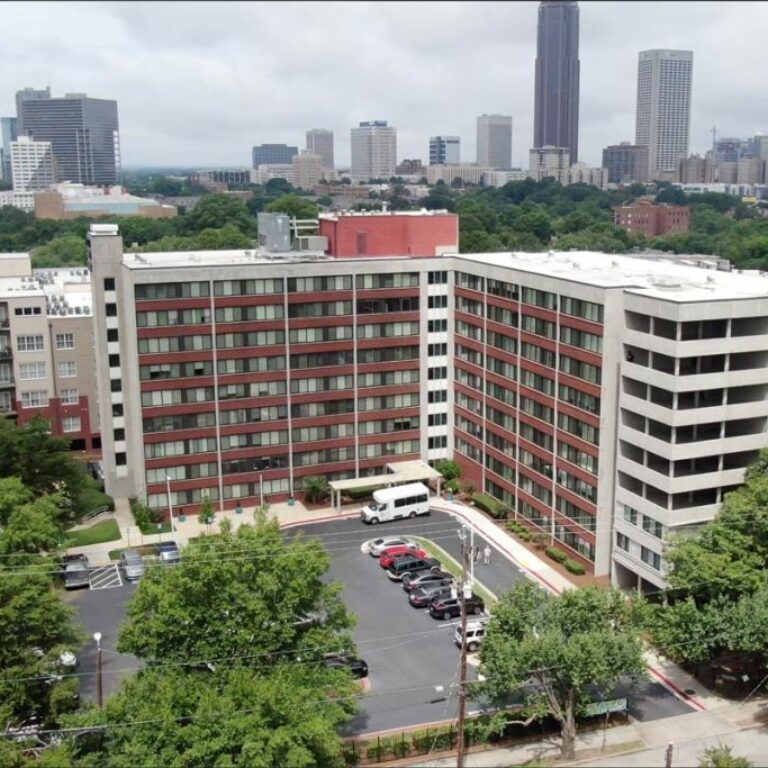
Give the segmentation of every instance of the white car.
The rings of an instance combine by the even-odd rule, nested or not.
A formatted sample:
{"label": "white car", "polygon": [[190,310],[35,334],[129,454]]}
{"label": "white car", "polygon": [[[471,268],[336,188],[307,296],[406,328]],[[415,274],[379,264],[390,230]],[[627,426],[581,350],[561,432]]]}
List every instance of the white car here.
{"label": "white car", "polygon": [[368,548],[369,554],[373,557],[379,557],[386,548],[397,546],[407,546],[415,549],[418,548],[418,543],[410,537],[400,536],[390,536],[386,537],[381,537],[373,540],[368,543]]}

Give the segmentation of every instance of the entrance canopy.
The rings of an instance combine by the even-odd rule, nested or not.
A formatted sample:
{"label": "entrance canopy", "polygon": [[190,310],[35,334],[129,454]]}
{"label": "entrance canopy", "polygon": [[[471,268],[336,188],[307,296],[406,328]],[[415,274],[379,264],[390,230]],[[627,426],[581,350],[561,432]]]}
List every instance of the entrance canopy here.
{"label": "entrance canopy", "polygon": [[411,461],[393,462],[385,465],[389,473],[371,476],[332,481],[328,484],[331,490],[332,502],[335,511],[340,511],[342,492],[361,488],[384,487],[414,482],[435,480],[437,484],[437,494],[440,495],[441,474],[422,460],[413,460]]}

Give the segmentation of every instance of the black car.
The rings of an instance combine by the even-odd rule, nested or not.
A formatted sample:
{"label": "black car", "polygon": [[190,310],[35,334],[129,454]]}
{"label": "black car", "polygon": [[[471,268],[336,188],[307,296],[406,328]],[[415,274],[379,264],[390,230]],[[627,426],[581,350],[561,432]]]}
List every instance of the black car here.
{"label": "black car", "polygon": [[406,574],[402,579],[403,588],[406,592],[410,592],[420,587],[443,582],[449,583],[453,580],[453,576],[450,572],[442,570],[435,571],[431,570],[425,572],[420,572],[413,574]]}
{"label": "black car", "polygon": [[[438,618],[446,620],[459,616],[461,612],[461,602],[459,598],[454,598],[449,597],[432,602],[429,606],[429,612],[434,618]],[[466,601],[466,609],[468,614],[481,614],[484,610],[484,603],[482,599],[473,593]]]}
{"label": "black car", "polygon": [[441,566],[440,561],[435,558],[424,558],[413,556],[406,556],[395,559],[387,570],[388,577],[393,580],[400,580],[406,574],[411,574],[428,570],[439,570]]}
{"label": "black car", "polygon": [[450,583],[443,583],[441,584],[432,584],[415,589],[410,593],[408,598],[410,605],[416,608],[427,608],[432,602],[446,599],[451,597],[452,589]]}
{"label": "black car", "polygon": [[345,669],[349,669],[354,676],[359,679],[367,677],[368,673],[368,664],[362,659],[342,654],[332,654],[324,655],[323,661],[327,668]]}
{"label": "black car", "polygon": [[76,555],[67,555],[61,558],[62,571],[61,572],[64,588],[68,590],[77,588],[90,586],[90,568],[88,559],[85,555],[80,554]]}

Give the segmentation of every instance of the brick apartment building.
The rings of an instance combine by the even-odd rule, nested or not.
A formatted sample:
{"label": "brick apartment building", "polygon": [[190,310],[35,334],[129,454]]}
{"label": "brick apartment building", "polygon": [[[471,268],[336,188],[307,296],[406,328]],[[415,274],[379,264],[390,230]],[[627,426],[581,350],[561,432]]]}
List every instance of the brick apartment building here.
{"label": "brick apartment building", "polygon": [[650,238],[670,234],[688,233],[689,229],[690,211],[689,206],[682,206],[663,204],[656,205],[650,200],[641,198],[630,204],[614,207],[614,222],[616,226],[629,232],[640,233]]}
{"label": "brick apartment building", "polygon": [[[225,508],[298,494],[308,474],[340,479],[380,474],[392,460],[456,458],[464,468],[463,478],[510,505],[532,528],[542,530],[597,575],[609,575],[618,584],[654,589],[665,585],[664,540],[671,533],[692,530],[714,516],[724,494],[742,481],[745,468],[768,441],[768,278],[735,274],[675,262],[595,253],[539,254],[453,254],[379,258],[350,255],[334,258],[320,252],[236,251],[140,254],[125,252],[116,226],[93,225],[89,238],[93,269],[94,323],[107,487],[112,494],[146,498],[152,507],[166,508],[169,488],[174,508],[193,512],[206,496]],[[401,214],[389,214],[393,232],[399,231]],[[375,217],[350,217],[353,228]]]}

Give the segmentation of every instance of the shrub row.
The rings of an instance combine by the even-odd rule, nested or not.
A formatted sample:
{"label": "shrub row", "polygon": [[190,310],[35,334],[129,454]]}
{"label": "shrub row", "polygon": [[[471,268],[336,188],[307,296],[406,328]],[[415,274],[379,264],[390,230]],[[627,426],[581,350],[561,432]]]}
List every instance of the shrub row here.
{"label": "shrub row", "polygon": [[564,565],[567,570],[571,573],[578,575],[582,575],[586,573],[586,569],[580,562],[570,559],[566,559]]}
{"label": "shrub row", "polygon": [[507,507],[501,502],[487,494],[481,493],[474,493],[471,498],[475,505],[495,518],[498,519],[505,517],[507,513]]}
{"label": "shrub row", "polygon": [[522,524],[515,520],[507,521],[507,528],[519,538],[524,541],[531,541],[533,537],[532,533]]}
{"label": "shrub row", "polygon": [[546,555],[558,563],[563,564],[569,559],[566,553],[562,550],[556,547],[550,546],[545,549]]}

